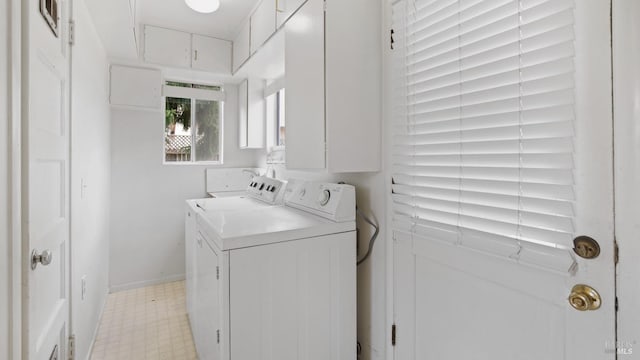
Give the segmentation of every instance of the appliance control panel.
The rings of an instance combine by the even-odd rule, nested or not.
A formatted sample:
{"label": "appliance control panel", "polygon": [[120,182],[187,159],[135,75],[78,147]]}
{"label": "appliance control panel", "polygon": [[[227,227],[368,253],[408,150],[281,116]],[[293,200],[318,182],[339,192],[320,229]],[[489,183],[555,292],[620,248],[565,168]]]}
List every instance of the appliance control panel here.
{"label": "appliance control panel", "polygon": [[355,218],[355,188],[351,185],[308,181],[290,180],[285,193],[285,205],[303,210],[337,222],[348,221],[353,221]]}
{"label": "appliance control panel", "polygon": [[280,180],[258,175],[251,180],[247,188],[247,194],[253,198],[258,199],[270,204],[282,204],[284,192],[284,188],[286,187],[286,182]]}

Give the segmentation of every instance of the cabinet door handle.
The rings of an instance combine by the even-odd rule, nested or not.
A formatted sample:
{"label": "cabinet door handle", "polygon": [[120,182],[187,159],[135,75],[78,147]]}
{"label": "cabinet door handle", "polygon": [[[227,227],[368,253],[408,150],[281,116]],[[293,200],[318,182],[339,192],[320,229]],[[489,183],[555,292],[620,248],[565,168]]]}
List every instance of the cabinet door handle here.
{"label": "cabinet door handle", "polygon": [[194,53],[195,53],[194,58],[195,61],[198,61],[198,50],[195,50]]}

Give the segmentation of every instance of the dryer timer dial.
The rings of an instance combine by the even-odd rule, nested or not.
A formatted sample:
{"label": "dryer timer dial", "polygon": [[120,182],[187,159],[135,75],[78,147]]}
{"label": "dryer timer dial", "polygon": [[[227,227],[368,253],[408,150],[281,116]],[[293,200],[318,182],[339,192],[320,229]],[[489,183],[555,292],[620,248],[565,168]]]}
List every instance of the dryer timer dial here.
{"label": "dryer timer dial", "polygon": [[320,206],[324,206],[329,202],[331,195],[331,194],[330,190],[326,189],[322,191],[321,191],[318,197],[317,201]]}

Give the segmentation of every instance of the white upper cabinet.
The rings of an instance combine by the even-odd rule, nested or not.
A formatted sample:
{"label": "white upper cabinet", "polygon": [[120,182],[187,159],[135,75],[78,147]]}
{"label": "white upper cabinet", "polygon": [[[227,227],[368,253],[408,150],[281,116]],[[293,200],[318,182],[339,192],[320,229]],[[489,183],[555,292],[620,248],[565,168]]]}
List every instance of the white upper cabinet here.
{"label": "white upper cabinet", "polygon": [[287,120],[286,125],[286,164],[288,169],[324,169],[326,165],[325,161],[324,60],[324,21],[323,0],[310,0],[285,24],[285,79],[286,89],[285,112]]}
{"label": "white upper cabinet", "polygon": [[278,28],[284,24],[291,16],[306,0],[276,0],[277,24]]}
{"label": "white upper cabinet", "polygon": [[250,54],[250,21],[246,21],[243,25],[240,31],[237,36],[233,42],[233,72],[236,72],[245,61],[249,58]]}
{"label": "white upper cabinet", "polygon": [[262,0],[262,1],[255,11],[251,16],[251,42],[250,44],[251,54],[254,54],[276,30],[276,0]]}
{"label": "white upper cabinet", "polygon": [[228,41],[201,35],[193,34],[192,37],[192,68],[221,74],[230,74],[231,70],[231,42]]}
{"label": "white upper cabinet", "polygon": [[231,73],[231,53],[232,49],[231,42],[206,36],[152,26],[144,25],[144,37],[145,41],[143,57],[144,62],[181,68],[189,68],[226,75]]}
{"label": "white upper cabinet", "polygon": [[110,70],[110,104],[114,106],[122,106],[157,110],[161,108],[162,84],[162,74],[160,70],[117,65],[111,65]]}
{"label": "white upper cabinet", "polygon": [[379,171],[381,166],[381,59],[380,8],[376,2],[369,0],[327,0],[325,5],[325,0],[308,0],[285,24],[286,137],[286,161],[288,169],[324,169],[331,173]]}
{"label": "white upper cabinet", "polygon": [[152,26],[144,25],[144,34],[145,44],[143,56],[145,62],[156,64],[187,68],[191,66],[191,34],[179,31]]}

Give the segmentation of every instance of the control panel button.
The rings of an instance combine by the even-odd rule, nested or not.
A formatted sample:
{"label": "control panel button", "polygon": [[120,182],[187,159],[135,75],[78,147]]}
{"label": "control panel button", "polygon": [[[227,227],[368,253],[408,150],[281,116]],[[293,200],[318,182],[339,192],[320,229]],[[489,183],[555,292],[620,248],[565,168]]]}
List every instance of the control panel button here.
{"label": "control panel button", "polygon": [[318,197],[317,201],[319,205],[324,206],[329,202],[331,195],[331,194],[330,190],[326,189],[322,191],[321,191]]}

